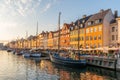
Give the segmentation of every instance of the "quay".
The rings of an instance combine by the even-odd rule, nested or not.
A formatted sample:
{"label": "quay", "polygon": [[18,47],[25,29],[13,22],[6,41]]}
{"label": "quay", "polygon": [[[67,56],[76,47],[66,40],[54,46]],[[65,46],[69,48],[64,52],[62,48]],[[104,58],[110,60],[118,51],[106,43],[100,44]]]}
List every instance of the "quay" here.
{"label": "quay", "polygon": [[[87,64],[87,66],[94,66],[108,69],[118,71],[120,71],[120,58],[117,54],[116,58],[115,56],[107,56],[93,55],[89,55],[85,56]],[[47,51],[43,51],[43,55],[44,53],[47,54],[48,54]],[[56,52],[54,50],[50,50],[52,52]],[[47,59],[49,59],[48,56]]]}
{"label": "quay", "polygon": [[117,66],[120,66],[119,63],[119,59],[106,57],[92,56],[88,56],[90,57],[86,57],[87,63],[89,65],[100,67],[114,70],[119,70],[120,68],[120,67]]}

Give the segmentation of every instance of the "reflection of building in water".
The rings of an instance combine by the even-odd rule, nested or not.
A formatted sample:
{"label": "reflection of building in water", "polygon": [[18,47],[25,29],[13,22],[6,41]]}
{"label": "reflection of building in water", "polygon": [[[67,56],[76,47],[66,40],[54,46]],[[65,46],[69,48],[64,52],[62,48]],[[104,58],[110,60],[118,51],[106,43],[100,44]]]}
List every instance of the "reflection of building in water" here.
{"label": "reflection of building in water", "polygon": [[79,80],[104,80],[104,77],[94,74],[94,73],[87,72],[85,73],[81,73],[80,76],[81,79]]}
{"label": "reflection of building in water", "polygon": [[92,67],[88,66],[90,67],[87,67],[87,71],[84,73],[80,73],[80,80],[119,80],[116,76],[116,72],[114,71],[101,68]]}
{"label": "reflection of building in water", "polygon": [[40,66],[41,70],[45,70],[47,73],[52,74],[58,74],[56,72],[58,71],[55,71],[53,66],[51,62],[50,61],[42,60],[40,64]]}
{"label": "reflection of building in water", "polygon": [[66,71],[62,70],[60,70],[59,74],[60,72],[60,80],[66,80],[64,79],[68,80],[71,80],[70,77],[71,79],[70,74],[70,73]]}

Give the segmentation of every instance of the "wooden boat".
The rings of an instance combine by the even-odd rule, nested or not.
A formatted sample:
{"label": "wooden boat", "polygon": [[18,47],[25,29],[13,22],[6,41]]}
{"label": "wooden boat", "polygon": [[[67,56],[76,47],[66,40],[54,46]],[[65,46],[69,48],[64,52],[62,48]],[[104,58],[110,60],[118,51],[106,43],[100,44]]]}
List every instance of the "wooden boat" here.
{"label": "wooden boat", "polygon": [[[49,56],[50,54],[50,59],[52,62],[64,65],[74,67],[79,67],[86,66],[86,59],[84,58],[75,59],[71,57],[67,57],[61,56],[61,53],[59,52],[57,53],[50,53]],[[58,21],[59,19],[58,24],[58,30],[59,28],[58,32],[59,30],[58,39],[58,51],[60,51],[60,19],[61,11],[59,14],[59,18]],[[78,49],[79,51],[79,47],[78,45]],[[69,52],[68,55],[70,55]],[[79,40],[78,43],[79,45]],[[79,35],[79,33],[77,34]],[[79,36],[77,37],[79,38]],[[81,57],[80,55],[79,57]],[[78,30],[79,30],[79,29],[78,28]],[[66,51],[66,53],[67,53],[67,52]]]}
{"label": "wooden boat", "polygon": [[71,67],[82,67],[86,66],[86,59],[82,57],[85,57],[83,56],[78,60],[73,59],[68,57],[67,58],[65,57],[61,57],[59,54],[55,53],[51,54],[53,53],[50,53],[50,60],[55,63],[60,64]]}

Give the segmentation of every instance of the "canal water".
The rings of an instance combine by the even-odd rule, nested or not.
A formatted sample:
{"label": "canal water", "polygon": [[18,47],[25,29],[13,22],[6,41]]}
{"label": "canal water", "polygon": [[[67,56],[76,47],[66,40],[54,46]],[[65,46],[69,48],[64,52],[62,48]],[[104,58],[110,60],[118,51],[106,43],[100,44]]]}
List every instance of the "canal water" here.
{"label": "canal water", "polygon": [[9,53],[5,51],[0,51],[0,80],[120,80],[120,72],[117,72],[110,70],[94,67],[90,67],[90,66],[84,68],[74,69],[62,66],[63,65],[59,65],[52,63],[48,60],[41,60],[36,58],[36,59],[30,58],[32,59],[26,59],[21,56],[18,56],[11,53]]}

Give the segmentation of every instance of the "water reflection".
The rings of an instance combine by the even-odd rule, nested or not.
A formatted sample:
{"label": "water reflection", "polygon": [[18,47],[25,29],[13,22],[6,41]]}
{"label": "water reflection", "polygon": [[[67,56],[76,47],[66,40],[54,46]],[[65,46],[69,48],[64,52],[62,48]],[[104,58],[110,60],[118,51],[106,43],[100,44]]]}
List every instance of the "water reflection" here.
{"label": "water reflection", "polygon": [[91,66],[85,68],[75,69],[70,68],[60,65],[59,65],[52,63],[48,60],[40,60],[40,58],[36,58],[26,59],[21,56],[13,55],[12,53],[8,53],[5,51],[0,51],[0,80],[120,80],[120,76],[119,78],[120,72],[117,72],[105,69],[93,67],[89,67]]}

